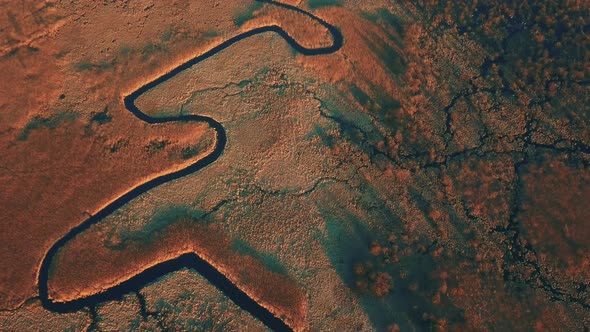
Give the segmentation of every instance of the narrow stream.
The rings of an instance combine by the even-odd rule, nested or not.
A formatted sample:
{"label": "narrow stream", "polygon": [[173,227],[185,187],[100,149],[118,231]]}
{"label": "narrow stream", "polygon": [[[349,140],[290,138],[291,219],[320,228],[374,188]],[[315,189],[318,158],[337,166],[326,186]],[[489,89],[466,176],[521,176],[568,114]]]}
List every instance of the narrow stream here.
{"label": "narrow stream", "polygon": [[91,307],[108,300],[119,299],[125,294],[138,291],[145,285],[168,273],[184,268],[191,268],[200,274],[235,303],[275,331],[293,331],[286,323],[275,316],[267,309],[251,298],[208,262],[199,257],[197,253],[184,254],[177,258],[153,266],[125,281],[100,293],[66,302],[57,302],[50,298],[48,292],[48,281],[51,264],[58,251],[79,234],[85,231],[133,199],[157,186],[193,173],[211,164],[221,156],[225,148],[227,141],[225,129],[220,123],[210,117],[198,115],[187,115],[164,117],[154,117],[142,112],[134,103],[141,95],[196,64],[213,56],[240,41],[252,36],[268,32],[277,33],[283,38],[297,51],[308,56],[327,54],[335,52],[342,47],[343,37],[337,28],[310,13],[296,7],[269,0],[257,0],[257,1],[271,4],[301,13],[311,18],[328,29],[333,38],[332,46],[320,48],[306,48],[299,44],[281,28],[275,25],[260,27],[235,36],[216,46],[203,54],[191,59],[141,87],[124,98],[125,107],[139,119],[149,124],[157,124],[173,122],[205,122],[216,131],[216,146],[211,154],[183,169],[150,180],[132,189],[71,230],[50,247],[43,260],[38,275],[39,297],[44,307],[50,310],[63,313],[76,311],[84,307]]}

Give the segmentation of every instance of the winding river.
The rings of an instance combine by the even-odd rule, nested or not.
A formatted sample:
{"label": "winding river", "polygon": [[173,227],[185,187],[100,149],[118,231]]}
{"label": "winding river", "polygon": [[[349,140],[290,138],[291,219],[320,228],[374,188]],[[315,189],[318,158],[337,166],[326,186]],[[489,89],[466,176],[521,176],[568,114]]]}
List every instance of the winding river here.
{"label": "winding river", "polygon": [[334,53],[341,48],[343,43],[343,36],[337,28],[308,12],[293,6],[269,0],[255,0],[259,2],[267,3],[300,13],[314,20],[326,28],[332,36],[332,46],[317,48],[306,48],[299,44],[277,25],[259,27],[231,38],[200,55],[191,59],[139,88],[124,98],[124,105],[135,117],[149,124],[158,124],[174,122],[206,122],[216,132],[216,145],[212,153],[183,169],[163,175],[136,186],[72,229],[50,247],[42,261],[38,277],[39,296],[43,306],[47,309],[62,313],[76,311],[84,307],[91,308],[104,301],[121,298],[122,295],[139,290],[145,285],[168,273],[187,267],[196,271],[235,303],[275,331],[289,331],[293,330],[285,322],[275,316],[267,309],[251,298],[212,265],[194,253],[185,254],[149,268],[129,279],[100,293],[66,302],[57,302],[50,298],[48,292],[48,282],[51,263],[60,249],[72,239],[138,196],[162,184],[196,172],[214,162],[223,154],[227,141],[224,127],[213,118],[199,115],[186,115],[162,117],[153,117],[143,112],[134,104],[141,95],[196,64],[213,56],[240,41],[249,37],[268,32],[278,33],[289,45],[302,54],[310,56]]}

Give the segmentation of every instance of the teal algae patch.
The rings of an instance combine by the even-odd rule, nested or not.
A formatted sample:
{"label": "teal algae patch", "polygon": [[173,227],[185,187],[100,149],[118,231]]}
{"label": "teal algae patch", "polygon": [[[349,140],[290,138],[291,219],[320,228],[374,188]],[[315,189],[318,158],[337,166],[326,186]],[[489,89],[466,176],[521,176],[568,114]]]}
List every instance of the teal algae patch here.
{"label": "teal algae patch", "polygon": [[198,145],[194,145],[196,146],[191,146],[183,148],[181,151],[181,158],[185,160],[191,159],[192,158],[198,155],[204,149]]}
{"label": "teal algae patch", "polygon": [[146,61],[150,59],[153,55],[157,53],[168,52],[168,50],[166,46],[162,43],[156,42],[150,42],[145,45],[144,46],[141,51],[141,59],[142,61]]}
{"label": "teal algae patch", "polygon": [[403,124],[410,120],[402,111],[402,104],[397,100],[389,96],[377,87],[365,84],[363,89],[359,85],[342,83],[339,87],[321,85],[314,98],[320,102],[321,115],[337,127],[333,129],[327,126],[316,126],[305,136],[306,140],[318,136],[323,144],[330,147],[341,144],[350,144],[372,157],[383,154],[389,150],[390,138],[398,132],[404,130]]}
{"label": "teal algae patch", "polygon": [[341,6],[342,2],[342,0],[308,0],[308,6],[312,9],[313,9],[330,6]]}
{"label": "teal algae patch", "polygon": [[202,138],[195,144],[184,147],[180,150],[180,156],[183,160],[187,160],[192,158],[207,150],[215,144],[214,138],[210,135]]}
{"label": "teal algae patch", "polygon": [[[318,236],[329,260],[345,285],[349,287],[367,314],[374,328],[380,332],[397,323],[401,330],[431,330],[436,328],[436,322],[424,319],[424,313],[447,319],[450,323],[463,321],[462,311],[453,306],[446,296],[441,296],[441,301],[445,305],[434,305],[432,299],[440,284],[431,277],[437,265],[431,255],[412,250],[410,255],[400,255],[399,261],[392,263],[384,260],[383,256],[374,256],[370,250],[372,242],[386,243],[391,240],[382,238],[383,230],[372,230],[365,218],[350,210],[344,203],[335,206],[325,207],[318,205],[319,210],[325,222],[325,234]],[[389,292],[379,297],[370,291],[358,287],[358,282],[370,277],[366,274],[360,276],[354,271],[359,264],[372,267],[374,272],[386,273],[392,277],[392,286]],[[372,204],[372,211],[369,218],[394,218],[386,222],[394,228],[399,222],[387,208]],[[375,191],[365,190],[358,194],[366,201],[375,201]],[[404,244],[395,242],[400,248],[400,253],[404,248]],[[397,233],[402,230],[399,226]]]}
{"label": "teal algae patch", "polygon": [[395,77],[398,77],[406,72],[407,68],[407,63],[401,52],[401,48],[391,45],[395,44],[395,40],[389,42],[386,40],[372,36],[367,36],[365,39],[367,44],[375,55],[380,59],[386,71],[387,71]]}
{"label": "teal algae patch", "polygon": [[[114,250],[121,250],[126,248],[129,242],[136,242],[148,244],[154,241],[157,235],[171,225],[181,221],[186,220],[193,222],[208,223],[208,221],[205,217],[209,212],[197,209],[194,209],[184,205],[174,205],[157,210],[150,221],[135,229],[113,230],[109,237],[105,242],[105,246]],[[114,241],[115,236],[118,236],[119,241]]]}
{"label": "teal algae patch", "polygon": [[254,12],[259,9],[263,6],[263,2],[255,2],[248,6],[245,11],[240,11],[234,19],[234,22],[236,26],[241,26],[246,22],[254,17]]}
{"label": "teal algae patch", "polygon": [[176,29],[173,27],[169,27],[161,34],[160,39],[164,42],[170,41],[173,38],[176,33]]}
{"label": "teal algae patch", "polygon": [[393,133],[398,128],[401,121],[400,112],[402,106],[400,102],[394,99],[383,92],[379,88],[374,86],[370,87],[369,91],[367,92],[356,85],[350,83],[348,90],[353,99],[365,110],[376,116],[380,123],[384,124]]}
{"label": "teal algae patch", "polygon": [[206,38],[212,38],[220,36],[220,33],[216,31],[212,30],[210,30],[205,32],[204,31],[203,36]]}
{"label": "teal algae patch", "polygon": [[242,255],[250,256],[262,262],[266,268],[272,272],[281,274],[286,275],[287,271],[285,267],[275,255],[268,253],[258,251],[242,240],[237,239],[232,242],[232,248]]}
{"label": "teal algae patch", "polygon": [[152,156],[157,153],[165,149],[170,143],[170,141],[166,140],[154,139],[149,142],[144,148],[144,150],[148,156]]}
{"label": "teal algae patch", "polygon": [[112,118],[108,113],[108,107],[105,107],[103,111],[101,112],[93,113],[93,114],[90,120],[91,123],[97,123],[98,125],[102,125],[111,122]]}
{"label": "teal algae patch", "polygon": [[378,36],[368,35],[364,38],[367,44],[371,49],[380,59],[386,70],[395,76],[403,74],[407,69],[407,64],[401,52],[404,47],[403,40],[405,33],[404,24],[403,20],[386,9],[380,9],[372,13],[362,13],[365,18],[378,26],[384,33],[387,38],[379,38]]}
{"label": "teal algae patch", "polygon": [[320,102],[324,117],[334,122],[337,126],[342,136],[347,142],[355,144],[365,150],[383,139],[383,135],[381,135],[372,120],[371,115],[366,113],[360,108],[355,106],[350,102],[350,98],[344,93],[333,88],[325,86],[320,93],[321,97]]}
{"label": "teal algae patch", "polygon": [[91,62],[87,61],[83,61],[79,62],[74,65],[74,69],[77,71],[82,72],[94,70],[101,72],[106,71],[112,69],[114,64],[111,62],[103,61],[96,63]]}
{"label": "teal algae patch", "polygon": [[63,111],[65,112],[60,112],[55,115],[51,117],[46,117],[36,116],[31,119],[25,126],[21,131],[17,137],[18,140],[22,141],[26,140],[31,132],[42,128],[46,128],[53,129],[57,128],[61,124],[67,122],[72,122],[76,120],[79,116],[77,113],[69,111]]}
{"label": "teal algae patch", "polygon": [[[368,13],[370,12],[363,13],[363,17],[372,22],[380,26],[385,29],[388,35],[391,40],[401,44],[400,38],[403,38],[405,33],[404,25],[404,21],[399,17],[390,12],[388,9],[382,8],[374,12]],[[395,33],[396,37],[391,33]]]}
{"label": "teal algae patch", "polygon": [[327,147],[332,148],[334,147],[336,143],[336,139],[334,136],[327,132],[327,128],[324,127],[320,125],[316,124],[311,131],[304,136],[305,141],[306,140],[310,140],[316,137],[319,137],[319,140],[322,145]]}
{"label": "teal algae patch", "polygon": [[128,233],[126,237],[130,239],[150,240],[157,232],[164,229],[168,226],[182,220],[199,220],[207,212],[200,210],[194,210],[186,206],[180,205],[175,205],[158,210],[152,218],[152,220],[137,231]]}

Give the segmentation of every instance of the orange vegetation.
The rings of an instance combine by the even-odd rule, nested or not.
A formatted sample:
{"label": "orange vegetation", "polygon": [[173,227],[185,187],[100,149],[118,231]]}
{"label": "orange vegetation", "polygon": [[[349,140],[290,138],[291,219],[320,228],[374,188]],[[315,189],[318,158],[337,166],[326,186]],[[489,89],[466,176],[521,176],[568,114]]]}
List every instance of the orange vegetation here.
{"label": "orange vegetation", "polygon": [[518,218],[522,225],[526,238],[537,251],[537,257],[530,259],[538,259],[541,264],[549,266],[549,269],[564,274],[573,281],[578,280],[587,280],[590,276],[590,228],[587,223],[590,218],[590,211],[586,205],[590,200],[590,172],[586,169],[580,169],[569,163],[566,156],[553,157],[545,154],[546,162],[535,164],[530,167],[530,172],[523,177],[524,185],[524,200],[521,213]]}
{"label": "orange vegetation", "polygon": [[[0,255],[0,306],[5,307],[13,306],[36,294],[37,270],[43,257],[51,245],[66,233],[114,199],[135,186],[159,175],[183,168],[210,153],[215,141],[213,132],[206,124],[198,123],[174,124],[147,126],[135,118],[121,106],[117,112],[113,111],[113,121],[103,125],[75,120],[68,127],[48,128],[38,128],[27,133],[26,140],[2,143],[3,158],[0,171],[0,183],[5,195],[0,202],[1,215],[0,220],[0,242],[4,245]],[[182,150],[200,143],[203,147],[196,156],[186,159],[182,158]],[[99,139],[84,132],[98,132]],[[160,148],[147,153],[154,144]]]}
{"label": "orange vegetation", "polygon": [[203,225],[190,220],[181,220],[158,234],[151,243],[129,241],[124,250],[112,250],[103,245],[106,235],[95,232],[87,232],[78,237],[56,257],[56,265],[50,278],[49,286],[50,296],[57,301],[67,301],[101,292],[130,278],[149,267],[187,253],[195,253],[214,266],[251,297],[282,319],[295,330],[299,331],[305,328],[306,302],[304,293],[295,283],[286,277],[267,270],[261,262],[250,256],[241,255],[232,249],[231,242],[222,232],[220,228],[214,225]]}

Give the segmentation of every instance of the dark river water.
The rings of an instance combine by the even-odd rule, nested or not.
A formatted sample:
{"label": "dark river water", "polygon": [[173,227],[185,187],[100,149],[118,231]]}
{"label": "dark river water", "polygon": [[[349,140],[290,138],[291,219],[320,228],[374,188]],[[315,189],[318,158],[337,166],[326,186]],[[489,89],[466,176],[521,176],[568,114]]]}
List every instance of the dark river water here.
{"label": "dark river water", "polygon": [[220,123],[210,117],[198,115],[187,115],[163,117],[153,117],[143,112],[134,103],[141,95],[196,64],[213,56],[234,44],[255,35],[270,32],[277,33],[283,38],[297,51],[308,56],[312,56],[333,53],[342,47],[343,37],[337,28],[309,13],[298,8],[268,0],[257,0],[301,13],[311,18],[328,29],[334,41],[331,46],[311,49],[303,47],[278,26],[267,26],[254,29],[231,38],[203,54],[191,59],[143,86],[124,98],[125,107],[139,119],[149,124],[157,124],[173,122],[206,122],[215,130],[217,139],[214,151],[204,158],[181,170],[160,176],[135,187],[71,230],[51,247],[42,261],[38,279],[40,300],[45,308],[58,312],[73,312],[85,307],[93,307],[101,302],[121,298],[125,294],[138,291],[147,284],[168,273],[184,268],[190,268],[199,273],[241,308],[247,311],[274,331],[292,331],[290,327],[242,291],[225,276],[195,253],[185,254],[175,259],[161,263],[147,269],[124,282],[100,293],[67,302],[57,302],[48,297],[48,281],[51,264],[58,251],[72,239],[138,196],[162,184],[196,172],[212,163],[223,154],[227,141],[225,129]]}

